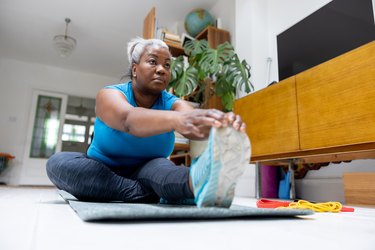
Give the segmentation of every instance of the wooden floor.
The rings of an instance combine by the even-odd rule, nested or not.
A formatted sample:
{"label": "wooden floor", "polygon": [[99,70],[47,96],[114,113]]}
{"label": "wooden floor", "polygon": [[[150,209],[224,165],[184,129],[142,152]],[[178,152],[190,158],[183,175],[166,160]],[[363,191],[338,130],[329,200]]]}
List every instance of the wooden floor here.
{"label": "wooden floor", "polygon": [[[202,249],[263,249],[305,249],[375,250],[375,208],[357,207],[355,213],[322,213],[295,219],[272,219],[260,218],[248,220],[201,221],[173,222],[91,223],[83,222],[67,204],[60,198],[55,189],[51,188],[15,188],[0,186],[0,250],[68,250],[138,249],[160,249],[164,250],[173,249],[187,249],[191,250]],[[235,203],[240,205],[255,206],[255,199],[236,197]]]}

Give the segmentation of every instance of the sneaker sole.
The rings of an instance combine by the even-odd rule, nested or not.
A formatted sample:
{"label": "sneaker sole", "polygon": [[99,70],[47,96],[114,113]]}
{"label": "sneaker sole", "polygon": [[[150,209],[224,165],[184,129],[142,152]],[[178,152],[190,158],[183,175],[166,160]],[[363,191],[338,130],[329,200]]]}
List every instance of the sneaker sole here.
{"label": "sneaker sole", "polygon": [[[213,166],[218,166],[211,169],[210,176],[202,195],[207,198],[200,202],[199,202],[198,206],[209,206],[230,207],[234,197],[235,186],[239,178],[243,173],[247,164],[249,163],[250,157],[250,151],[251,149],[248,137],[244,134],[235,130],[229,126],[225,128],[213,128],[212,136],[214,141],[212,158]],[[221,162],[221,164],[216,165],[215,162]]]}

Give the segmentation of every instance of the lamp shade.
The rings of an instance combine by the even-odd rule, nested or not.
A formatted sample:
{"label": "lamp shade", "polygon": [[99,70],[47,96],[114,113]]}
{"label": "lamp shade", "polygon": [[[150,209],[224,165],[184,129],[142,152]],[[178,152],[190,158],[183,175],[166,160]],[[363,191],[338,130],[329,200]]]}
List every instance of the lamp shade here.
{"label": "lamp shade", "polygon": [[70,55],[75,48],[76,44],[76,40],[73,38],[69,36],[63,35],[56,35],[53,40],[55,49],[57,50],[61,57],[66,57]]}
{"label": "lamp shade", "polygon": [[65,18],[66,27],[65,30],[65,35],[56,35],[53,39],[53,44],[56,50],[57,50],[61,57],[66,57],[70,55],[75,48],[76,46],[76,39],[75,39],[72,37],[68,36],[68,25],[71,21],[71,19],[69,18]]}

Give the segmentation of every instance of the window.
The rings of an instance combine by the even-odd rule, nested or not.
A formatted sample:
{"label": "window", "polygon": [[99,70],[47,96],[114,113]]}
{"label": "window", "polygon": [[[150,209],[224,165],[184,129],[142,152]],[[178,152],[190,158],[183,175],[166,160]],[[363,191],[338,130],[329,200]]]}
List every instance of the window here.
{"label": "window", "polygon": [[84,125],[79,125],[69,124],[65,123],[63,127],[62,140],[64,141],[79,142],[83,143],[85,142],[85,138],[86,126]]}
{"label": "window", "polygon": [[40,95],[39,95],[37,100],[37,104],[33,128],[30,153],[30,158],[48,158],[55,153],[58,140],[58,135],[60,123],[60,114],[61,110],[62,98]]}
{"label": "window", "polygon": [[91,135],[93,131],[93,126],[95,119],[95,99],[76,96],[69,96],[68,99],[67,110],[64,118],[64,125],[63,125],[61,138],[62,142],[62,151],[76,152],[80,152],[85,153],[88,147],[91,142]]}

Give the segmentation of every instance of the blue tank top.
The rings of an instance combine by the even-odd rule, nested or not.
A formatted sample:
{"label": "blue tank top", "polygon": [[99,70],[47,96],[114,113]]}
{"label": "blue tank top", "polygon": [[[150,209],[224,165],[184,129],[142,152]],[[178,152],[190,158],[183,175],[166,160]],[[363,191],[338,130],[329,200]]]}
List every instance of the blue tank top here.
{"label": "blue tank top", "polygon": [[[96,117],[94,128],[94,138],[88,150],[87,155],[91,158],[95,159],[105,164],[109,167],[133,167],[138,166],[154,158],[167,157],[173,152],[175,138],[174,131],[172,131],[148,137],[139,137],[108,127],[103,121]],[[165,91],[164,90],[151,108],[151,109],[160,110],[171,110],[173,103],[179,98]],[[137,107],[133,93],[131,80],[129,82],[122,84],[107,86],[104,88],[115,89],[124,94],[127,100],[133,107]]]}

